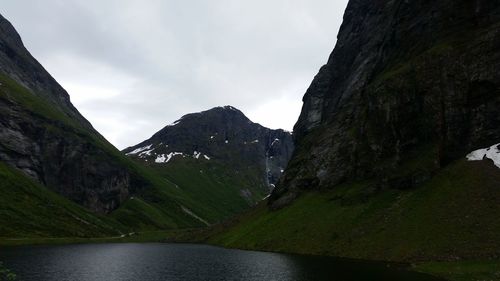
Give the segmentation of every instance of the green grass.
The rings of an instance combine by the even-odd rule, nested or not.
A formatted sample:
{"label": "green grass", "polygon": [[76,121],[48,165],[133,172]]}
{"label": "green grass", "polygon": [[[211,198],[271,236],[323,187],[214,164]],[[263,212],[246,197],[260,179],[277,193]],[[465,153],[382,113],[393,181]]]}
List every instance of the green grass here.
{"label": "green grass", "polygon": [[229,223],[212,228],[209,233],[202,233],[198,240],[229,247],[310,254],[316,254],[365,259],[400,261],[417,261],[467,259],[483,259],[493,256],[498,256],[500,249],[500,223],[495,214],[500,212],[499,200],[500,196],[500,171],[489,162],[472,162],[460,161],[443,170],[424,186],[410,190],[374,190],[369,183],[347,184],[326,192],[312,192],[304,194],[291,205],[278,211],[270,211],[264,204]]}
{"label": "green grass", "polygon": [[[195,159],[188,157],[173,159],[168,165],[148,164],[138,160],[136,164],[142,175],[146,175],[149,180],[154,183],[152,187],[141,192],[131,200],[127,201],[122,207],[113,213],[112,217],[127,226],[131,226],[138,231],[147,231],[163,229],[173,229],[199,227],[205,226],[204,223],[185,213],[182,207],[186,208],[202,219],[210,223],[216,223],[247,210],[266,195],[266,189],[263,184],[255,181],[258,176],[258,171],[246,170],[238,172],[215,160]],[[253,193],[250,198],[241,197],[241,190],[249,190]]]}
{"label": "green grass", "polygon": [[[134,197],[110,215],[106,216],[95,214],[55,193],[16,170],[1,162],[0,163],[0,194],[0,244],[32,244],[55,243],[84,243],[95,242],[95,240],[106,241],[105,237],[114,237],[110,241],[127,241],[123,239],[115,239],[123,233],[138,232],[156,233],[157,230],[184,228],[204,225],[200,222],[183,212],[179,205],[183,198],[175,198],[176,195],[160,190],[149,202],[139,197]],[[166,188],[176,189],[172,186],[164,186]],[[149,197],[145,193],[143,197]],[[190,206],[187,201],[186,206]]]}
{"label": "green grass", "polygon": [[[93,154],[89,156],[125,169],[130,173],[131,184],[134,189],[133,199],[128,200],[108,217],[110,221],[135,231],[146,231],[197,227],[206,225],[184,210],[188,209],[202,219],[211,223],[217,222],[247,209],[266,195],[262,183],[254,181],[259,171],[245,170],[238,174],[213,160],[209,161],[189,159],[174,161],[174,165],[160,166],[146,166],[131,159],[116,149],[97,132],[85,124],[70,110],[42,96],[35,94],[12,79],[4,75],[0,75],[0,99],[17,106],[19,117],[30,123],[36,122],[36,126],[53,136],[63,138],[75,143],[84,143],[92,148]],[[31,227],[30,218],[27,214],[24,220],[9,222],[10,236],[38,235],[37,230]],[[242,189],[252,190],[252,198],[244,199],[239,195]],[[5,193],[4,200],[16,200],[19,194]],[[86,233],[76,233],[78,237],[89,235]],[[16,228],[22,228],[23,232],[16,232]],[[5,184],[4,189],[10,188]],[[23,176],[19,172],[16,176]],[[45,214],[50,218],[50,213]],[[34,233],[29,233],[32,228]]]}
{"label": "green grass", "polygon": [[[198,226],[202,223],[187,214],[180,208],[182,204],[196,213],[201,211],[196,210],[196,205],[189,201],[181,192],[177,191],[174,185],[158,175],[152,170],[133,161],[119,151],[108,142],[97,132],[67,112],[68,110],[45,98],[34,94],[29,90],[8,77],[0,74],[0,99],[17,106],[19,117],[29,123],[33,123],[42,130],[46,130],[49,134],[76,142],[89,145],[95,153],[88,155],[102,161],[108,162],[118,167],[122,167],[128,170],[134,190],[136,200],[130,200],[113,213],[109,219],[119,225],[124,225],[136,231],[143,230],[156,230]],[[9,222],[9,236],[39,235],[45,234],[33,227],[34,221],[27,213],[22,220]],[[12,180],[3,180],[4,173],[0,177],[3,183],[3,189],[10,192],[2,194],[5,201],[17,201],[21,195],[16,192],[15,177],[24,178],[20,172],[10,175]],[[75,237],[88,236],[89,233],[74,231]],[[50,213],[45,213],[47,219],[51,218]],[[67,225],[68,231],[72,231],[72,226]],[[14,212],[17,207],[12,207],[10,211]],[[42,192],[49,191],[45,187]],[[60,202],[56,202],[52,205],[56,206]],[[42,216],[37,216],[42,220]]]}
{"label": "green grass", "polygon": [[389,189],[385,190],[373,189],[369,181],[341,185],[330,191],[304,193],[290,206],[271,212],[264,202],[252,210],[231,220],[207,229],[197,229],[169,234],[169,241],[208,243],[232,248],[333,256],[341,257],[415,263],[414,270],[431,274],[455,281],[476,280],[500,280],[500,263],[498,259],[500,252],[500,220],[496,217],[500,210],[500,171],[490,161],[468,162],[462,159],[444,169],[422,186],[408,190]]}
{"label": "green grass", "polygon": [[452,281],[496,281],[500,280],[500,260],[494,261],[470,261],[448,262],[433,262],[416,265],[413,269],[414,270],[445,278]]}
{"label": "green grass", "polygon": [[[184,202],[190,209],[195,210],[198,215],[210,222],[217,222],[228,218],[233,215],[240,213],[247,210],[266,195],[266,188],[261,184],[253,184],[254,178],[259,178],[257,172],[245,171],[236,172],[215,160],[208,161],[203,159],[181,158],[173,159],[168,165],[150,165],[159,175],[175,185],[178,191],[185,195]],[[244,198],[241,194],[241,190],[248,190],[252,192],[252,196],[248,198]]]}
{"label": "green grass", "polygon": [[0,246],[7,247],[29,245],[57,245],[99,243],[149,243],[166,241],[167,237],[174,236],[175,230],[168,230],[166,231],[153,231],[133,232],[124,234],[124,236],[120,235],[103,237],[84,238],[78,237],[58,237],[14,238],[0,238]]}
{"label": "green grass", "polygon": [[93,237],[118,235],[127,232],[128,228],[107,217],[94,214],[74,203],[56,194],[45,187],[35,182],[20,172],[0,162],[0,192],[3,196],[0,196],[0,237],[64,237],[68,236],[79,237]]}
{"label": "green grass", "polygon": [[75,128],[80,128],[81,126],[72,118],[64,110],[54,103],[34,94],[28,89],[19,84],[15,81],[4,74],[0,74],[0,98],[2,98],[23,106],[27,110],[40,118],[58,121]]}

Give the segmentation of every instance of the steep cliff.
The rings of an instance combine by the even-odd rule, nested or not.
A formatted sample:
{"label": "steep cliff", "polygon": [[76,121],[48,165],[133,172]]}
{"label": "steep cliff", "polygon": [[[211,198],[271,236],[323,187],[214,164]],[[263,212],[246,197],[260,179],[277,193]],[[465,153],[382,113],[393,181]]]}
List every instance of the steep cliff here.
{"label": "steep cliff", "polygon": [[500,71],[500,4],[495,0],[427,1],[372,1],[350,0],[338,38],[338,42],[326,65],[322,67],[304,96],[304,105],[299,119],[293,131],[297,148],[283,179],[271,198],[274,208],[288,204],[304,190],[332,188],[342,183],[358,180],[374,180],[372,187],[377,189],[390,188],[406,189],[416,187],[429,180],[439,170],[455,160],[463,158],[473,150],[490,146],[500,141]]}
{"label": "steep cliff", "polygon": [[[304,107],[294,130],[296,148],[288,167],[267,203],[228,222],[217,226],[194,238],[229,247],[338,256],[353,258],[417,262],[426,261],[450,261],[444,265],[436,264],[434,272],[444,271],[460,280],[498,279],[498,270],[488,269],[488,263],[498,267],[500,254],[500,222],[497,215],[500,210],[500,150],[500,2],[491,0],[467,1],[421,1],[389,0],[373,1],[351,0],[348,5],[335,49],[312,83],[304,97]],[[473,269],[469,275],[461,272]],[[481,265],[485,272],[476,270]]]}
{"label": "steep cliff", "polygon": [[118,156],[118,151],[107,142],[73,106],[67,93],[30,54],[23,45],[20,37],[10,23],[0,15],[0,160],[22,171],[27,175],[64,196],[96,212],[108,213],[117,208],[135,189],[141,187],[140,180],[132,175],[128,168]]}

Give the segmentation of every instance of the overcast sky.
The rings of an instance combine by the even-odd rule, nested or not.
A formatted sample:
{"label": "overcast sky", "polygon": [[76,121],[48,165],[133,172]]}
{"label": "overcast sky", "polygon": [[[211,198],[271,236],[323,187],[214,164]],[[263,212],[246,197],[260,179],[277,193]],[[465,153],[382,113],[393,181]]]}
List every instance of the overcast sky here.
{"label": "overcast sky", "polygon": [[268,127],[291,130],[300,113],[302,97],[317,71],[326,61],[335,44],[347,0],[95,0],[2,0],[0,11],[16,27],[28,49],[69,93],[73,103],[79,110],[108,140],[121,149],[136,144],[187,113],[200,111],[221,105],[231,105],[240,109],[253,121]]}

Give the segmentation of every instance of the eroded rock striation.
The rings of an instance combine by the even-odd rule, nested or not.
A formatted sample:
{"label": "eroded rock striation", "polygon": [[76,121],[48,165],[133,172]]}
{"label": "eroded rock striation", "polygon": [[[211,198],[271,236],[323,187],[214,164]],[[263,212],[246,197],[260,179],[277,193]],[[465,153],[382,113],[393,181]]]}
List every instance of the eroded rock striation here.
{"label": "eroded rock striation", "polygon": [[377,1],[350,0],[338,38],[338,42],[326,65],[322,67],[303,98],[304,105],[299,119],[294,128],[296,151],[282,180],[271,197],[272,206],[279,207],[289,203],[304,190],[330,188],[347,181],[374,180],[376,188],[412,188],[431,178],[435,171],[479,148],[492,146],[500,141],[500,2],[495,0],[427,1],[385,0]]}

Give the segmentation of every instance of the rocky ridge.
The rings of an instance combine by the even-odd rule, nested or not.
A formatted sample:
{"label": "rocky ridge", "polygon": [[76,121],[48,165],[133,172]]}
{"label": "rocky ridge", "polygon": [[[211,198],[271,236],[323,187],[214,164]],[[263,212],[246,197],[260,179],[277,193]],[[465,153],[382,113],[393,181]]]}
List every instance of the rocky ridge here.
{"label": "rocky ridge", "polygon": [[393,0],[373,1],[351,0],[348,5],[338,37],[338,42],[327,63],[322,67],[304,96],[304,105],[299,119],[294,129],[296,151],[282,180],[271,197],[271,206],[278,208],[289,203],[305,190],[333,188],[346,181],[372,180],[374,189],[393,188],[406,189],[418,186],[430,179],[439,169],[477,149],[490,146],[500,141],[500,83],[500,52],[500,4],[494,0],[464,1],[415,1]]}

